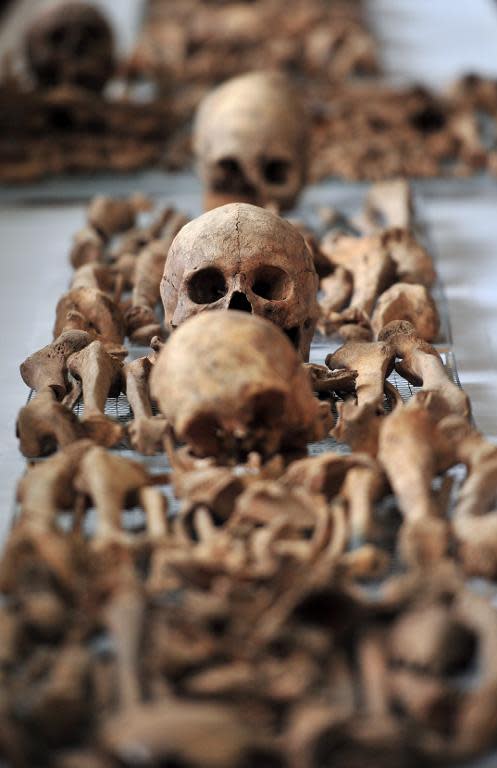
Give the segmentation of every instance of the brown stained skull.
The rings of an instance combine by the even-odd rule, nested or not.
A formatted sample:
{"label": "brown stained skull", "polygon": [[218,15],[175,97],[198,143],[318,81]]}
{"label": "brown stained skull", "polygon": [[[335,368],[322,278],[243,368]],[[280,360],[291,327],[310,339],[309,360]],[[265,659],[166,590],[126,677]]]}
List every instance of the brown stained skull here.
{"label": "brown stained skull", "polygon": [[307,122],[305,112],[296,90],[284,74],[273,72],[255,72],[236,77],[221,85],[205,97],[197,112],[194,128],[194,147],[199,170],[205,189],[205,208],[209,209],[223,202],[242,200],[260,205],[274,204],[281,210],[292,207],[305,183],[307,162]]}
{"label": "brown stained skull", "polygon": [[76,1],[56,0],[43,7],[35,17],[27,31],[25,39],[26,58],[32,73],[40,86],[53,87],[64,84],[68,84],[99,92],[111,76],[115,67],[113,31],[106,19],[98,9],[87,3]]}
{"label": "brown stained skull", "polygon": [[318,316],[317,293],[318,280],[311,255],[302,237],[294,226],[269,211],[244,203],[232,203],[208,212],[184,226],[173,242],[169,252],[161,284],[161,292],[167,326],[172,330],[194,315],[212,310],[233,309],[249,312],[267,318],[283,329],[305,362],[309,357],[310,346]]}
{"label": "brown stained skull", "polygon": [[186,443],[195,455],[238,459],[254,450],[268,457],[280,450],[304,449],[307,441],[315,438],[319,429],[319,404],[312,394],[307,374],[295,350],[281,331],[273,324],[261,318],[235,311],[200,314],[191,318],[172,334],[160,352],[151,374],[151,393],[174,430],[177,439]]}

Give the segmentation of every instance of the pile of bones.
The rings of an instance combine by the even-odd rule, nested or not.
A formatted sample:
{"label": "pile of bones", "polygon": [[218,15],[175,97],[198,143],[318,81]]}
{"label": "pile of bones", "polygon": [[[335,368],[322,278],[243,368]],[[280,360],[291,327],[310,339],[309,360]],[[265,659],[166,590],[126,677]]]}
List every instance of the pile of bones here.
{"label": "pile of bones", "polygon": [[[215,105],[218,121],[242,112],[249,131],[252,118],[244,103],[254,98],[242,74],[265,69],[289,74],[303,87],[305,107],[310,120],[308,137],[302,146],[311,146],[309,175],[313,180],[333,177],[376,180],[397,175],[420,176],[468,175],[497,169],[497,82],[469,74],[444,95],[414,85],[401,88],[386,84],[381,76],[376,46],[359,0],[294,0],[289,14],[286,0],[233,1],[189,0],[174,3],[163,0],[150,0],[132,55],[124,57],[118,51],[111,23],[97,6],[80,0],[57,0],[41,3],[3,65],[0,92],[0,180],[25,182],[51,173],[107,170],[122,171],[161,164],[170,169],[189,167],[192,159],[191,123],[208,91],[222,83]],[[285,133],[285,114],[277,114],[265,101],[277,133]]]}
{"label": "pile of bones", "polygon": [[[18,511],[0,563],[1,754],[8,765],[106,768],[161,765],[202,768],[448,765],[491,748],[497,737],[497,616],[491,604],[491,582],[497,578],[497,450],[473,427],[467,395],[451,379],[435,344],[440,337],[440,318],[431,291],[437,276],[430,255],[417,237],[410,187],[402,180],[374,185],[355,220],[323,208],[320,229],[278,215],[297,197],[304,180],[295,160],[284,192],[254,179],[241,202],[226,180],[234,166],[212,158],[201,118],[196,137],[207,211],[192,222],[172,207],[156,210],[145,196],[93,198],[71,248],[72,282],[56,306],[53,340],[21,362],[21,375],[32,395],[16,419],[19,448],[30,462],[17,491]],[[314,333],[335,339],[325,359],[308,363]],[[111,417],[106,406],[125,395],[130,411],[126,423]],[[393,374],[411,385],[415,394],[405,402],[391,383]]]}

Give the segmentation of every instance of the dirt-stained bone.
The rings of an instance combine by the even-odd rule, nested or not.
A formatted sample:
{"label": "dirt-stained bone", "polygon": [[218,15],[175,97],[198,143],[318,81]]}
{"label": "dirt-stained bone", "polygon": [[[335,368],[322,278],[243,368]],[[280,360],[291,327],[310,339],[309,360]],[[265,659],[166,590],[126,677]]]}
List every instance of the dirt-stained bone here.
{"label": "dirt-stained bone", "polygon": [[107,294],[97,289],[85,287],[72,290],[62,296],[57,305],[54,332],[54,338],[58,337],[65,330],[84,330],[91,334],[97,339],[103,342],[119,345],[123,342],[125,334],[124,320],[120,309]]}
{"label": "dirt-stained bone", "polygon": [[395,262],[384,247],[374,239],[353,237],[331,233],[324,238],[321,243],[321,250],[327,257],[332,265],[342,267],[352,274],[353,282],[353,290],[349,307],[364,311],[367,315],[371,314],[378,296],[391,285],[395,278]]}
{"label": "dirt-stained bone", "polygon": [[405,520],[401,533],[401,547],[405,558],[412,563],[434,562],[446,553],[449,542],[448,522],[441,516],[446,511],[439,508],[436,495],[432,489],[432,481],[439,472],[454,463],[454,452],[450,442],[437,428],[437,421],[427,407],[427,399],[431,394],[419,393],[406,404],[398,407],[381,422],[379,437],[378,459],[384,468]]}
{"label": "dirt-stained bone", "polygon": [[396,370],[414,386],[422,386],[425,392],[433,392],[444,402],[447,412],[469,418],[470,414],[470,407],[468,395],[450,380],[439,354],[436,349],[420,337],[410,322],[400,320],[388,323],[379,334],[379,339],[390,345],[395,356],[401,360],[396,363]]}
{"label": "dirt-stained bone", "polygon": [[244,201],[263,206],[273,202],[280,210],[292,207],[305,183],[307,170],[306,145],[307,128],[305,112],[295,88],[284,74],[272,72],[253,72],[231,79],[207,95],[198,109],[194,130],[194,147],[200,174],[205,188],[205,208],[209,209],[232,201]]}
{"label": "dirt-stained bone", "polygon": [[140,252],[137,257],[133,275],[133,286],[131,307],[126,312],[127,333],[131,340],[144,344],[148,344],[153,336],[160,334],[161,327],[155,314],[155,308],[160,299],[160,285],[169,250],[175,236],[188,221],[182,214],[172,213],[162,229],[160,239],[151,240]]}
{"label": "dirt-stained bone", "polygon": [[357,541],[369,537],[372,531],[373,505],[385,492],[385,482],[383,472],[379,464],[367,454],[355,453],[348,456],[330,453],[311,457],[292,462],[281,481],[292,487],[304,487],[312,494],[323,494],[329,502],[339,495],[346,500],[348,507],[348,518],[351,537]]}
{"label": "dirt-stained bone", "polygon": [[34,458],[45,456],[85,436],[84,430],[73,411],[57,400],[53,387],[46,386],[25,406],[19,412],[16,424],[16,432],[19,439],[19,448],[25,457]]}
{"label": "dirt-stained bone", "polygon": [[350,399],[338,405],[339,420],[334,432],[337,439],[350,445],[354,450],[363,451],[375,456],[377,444],[377,433],[379,425],[379,418],[383,413],[383,402],[387,376],[392,372],[395,357],[393,349],[387,342],[372,342],[348,341],[334,353],[327,355],[326,364],[332,370],[344,368],[358,373],[355,382],[355,402]]}
{"label": "dirt-stained bone", "polygon": [[149,380],[152,364],[147,356],[125,364],[123,370],[127,398],[133,412],[133,421],[127,425],[128,434],[132,445],[136,450],[147,455],[151,455],[162,449],[162,439],[167,426],[167,422],[162,415],[153,416],[149,388]]}
{"label": "dirt-stained bone", "polygon": [[420,337],[428,342],[436,339],[440,325],[439,314],[433,299],[424,285],[398,282],[393,285],[380,295],[375,307],[371,321],[376,338],[387,324],[395,320],[404,320],[411,323]]}
{"label": "dirt-stained bone", "polygon": [[307,360],[317,318],[317,278],[311,255],[302,237],[292,225],[268,211],[247,204],[232,203],[205,214],[186,225],[176,237],[169,252],[161,285],[161,294],[164,306],[166,324],[173,329],[195,314],[217,309],[238,309],[266,317],[282,328],[300,352],[303,359]]}
{"label": "dirt-stained bone", "polygon": [[469,575],[494,579],[497,571],[497,447],[490,442],[465,419],[458,416],[449,416],[439,422],[439,429],[454,447],[457,462],[463,463],[467,469],[467,476],[458,491],[452,521],[453,529],[457,544],[458,556],[465,571]]}
{"label": "dirt-stained bone", "polygon": [[67,369],[66,363],[69,356],[87,346],[91,340],[90,335],[83,331],[65,331],[51,343],[29,356],[20,366],[21,377],[27,386],[38,391],[46,387],[51,387],[59,401],[68,390]]}
{"label": "dirt-stained bone", "polygon": [[315,428],[319,404],[312,395],[307,375],[289,341],[275,325],[256,316],[234,311],[203,313],[191,318],[172,334],[160,353],[151,375],[151,391],[161,410],[173,427],[177,438],[188,443],[197,455],[234,455],[254,450],[270,455],[281,449],[302,447]]}
{"label": "dirt-stained bone", "polygon": [[75,269],[85,264],[104,261],[105,245],[105,239],[92,227],[86,227],[75,233],[69,257],[70,263]]}
{"label": "dirt-stained bone", "polygon": [[114,541],[122,541],[126,539],[121,522],[121,512],[128,506],[137,502],[140,490],[151,483],[150,478],[145,468],[139,463],[114,454],[97,445],[86,452],[80,461],[74,483],[78,492],[85,494],[95,507],[97,512],[97,528],[95,536],[95,545],[101,548]]}
{"label": "dirt-stained bone", "polygon": [[373,230],[395,227],[406,229],[411,229],[414,215],[414,207],[411,188],[407,180],[398,178],[372,184],[368,192],[364,208],[364,217],[369,226]]}
{"label": "dirt-stained bone", "polygon": [[102,195],[94,197],[87,210],[88,225],[95,230],[106,240],[134,226],[138,214],[142,211],[148,211],[151,207],[151,201],[140,192],[128,198],[119,199]]}
{"label": "dirt-stained bone", "polygon": [[86,434],[102,445],[109,446],[115,445],[122,438],[124,431],[122,426],[108,417],[104,414],[106,400],[111,390],[120,392],[122,373],[122,362],[107,353],[102,343],[98,341],[94,341],[82,350],[72,355],[68,361],[68,370],[77,380],[81,382],[83,395],[83,413],[81,421],[84,426]]}
{"label": "dirt-stained bone", "polygon": [[408,228],[394,227],[383,231],[376,236],[387,250],[396,264],[398,281],[409,283],[419,283],[429,288],[436,280],[436,273],[431,256]]}
{"label": "dirt-stained bone", "polygon": [[76,493],[73,483],[79,461],[85,452],[95,445],[89,440],[84,439],[73,443],[43,462],[37,463],[28,468],[27,472],[19,482],[17,490],[17,498],[21,507],[21,516],[22,524],[34,530],[47,533],[54,528],[57,513],[65,509],[70,509],[74,504]]}

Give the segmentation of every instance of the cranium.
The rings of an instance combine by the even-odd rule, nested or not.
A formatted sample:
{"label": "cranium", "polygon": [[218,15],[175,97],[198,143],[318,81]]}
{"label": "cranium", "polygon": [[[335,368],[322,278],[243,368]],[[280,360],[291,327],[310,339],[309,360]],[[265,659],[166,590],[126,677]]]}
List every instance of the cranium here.
{"label": "cranium", "polygon": [[317,428],[319,404],[312,394],[308,378],[296,352],[284,334],[273,324],[261,318],[234,311],[201,314],[190,319],[172,334],[162,349],[151,373],[151,392],[162,412],[169,421],[178,440],[186,442],[195,455],[239,458],[254,449],[267,456],[280,450],[303,448],[307,440],[314,439]]}
{"label": "cranium", "polygon": [[161,292],[167,326],[172,330],[196,313],[219,309],[238,309],[266,317],[281,327],[301,354],[303,360],[307,360],[318,314],[317,299],[317,277],[311,255],[300,233],[289,223],[269,211],[244,203],[232,203],[208,212],[186,225],[175,238],[168,255],[161,284]]}
{"label": "cranium", "polygon": [[257,71],[231,79],[208,94],[199,107],[194,125],[194,146],[200,174],[205,187],[205,209],[231,201],[246,201],[261,205],[274,202],[281,210],[292,207],[305,182],[306,170],[307,123],[305,113],[295,89],[283,73]]}
{"label": "cranium", "polygon": [[56,0],[43,8],[37,15],[26,33],[25,44],[27,58],[31,71],[41,86],[52,87],[63,84],[70,84],[97,91],[101,90],[112,74],[115,67],[113,34],[111,28],[102,13],[91,5],[84,2]]}

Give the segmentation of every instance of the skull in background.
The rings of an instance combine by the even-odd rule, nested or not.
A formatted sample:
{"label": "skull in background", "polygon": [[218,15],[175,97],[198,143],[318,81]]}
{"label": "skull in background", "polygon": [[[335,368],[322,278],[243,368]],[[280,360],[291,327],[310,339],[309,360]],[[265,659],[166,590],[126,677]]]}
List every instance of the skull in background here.
{"label": "skull in background", "polygon": [[192,317],[170,336],[160,352],[151,374],[151,393],[171,425],[178,440],[186,443],[195,455],[240,459],[255,450],[268,457],[280,450],[304,449],[308,440],[316,439],[320,429],[319,404],[312,392],[307,374],[295,350],[281,331],[267,320],[238,312],[216,312]]}
{"label": "skull in background", "polygon": [[318,316],[317,292],[318,280],[312,257],[302,236],[294,226],[269,211],[244,203],[232,203],[206,213],[184,226],[173,242],[168,255],[161,284],[161,295],[164,307],[166,324],[172,330],[194,315],[210,310],[235,309],[263,316],[282,328],[304,360],[308,360],[310,347]]}
{"label": "skull in background", "polygon": [[26,56],[30,69],[38,84],[43,87],[54,87],[64,84],[68,84],[99,92],[112,75],[115,67],[114,44],[112,29],[103,14],[96,8],[84,2],[59,0],[45,5],[35,17],[26,34],[25,43]]}
{"label": "skull in background", "polygon": [[200,173],[205,189],[204,208],[209,209],[230,201],[244,201],[263,206],[272,203],[281,211],[292,207],[306,181],[307,159],[307,124],[305,111],[294,86],[282,72],[255,72],[234,78],[226,82],[207,95],[199,106],[194,127],[194,148]]}

